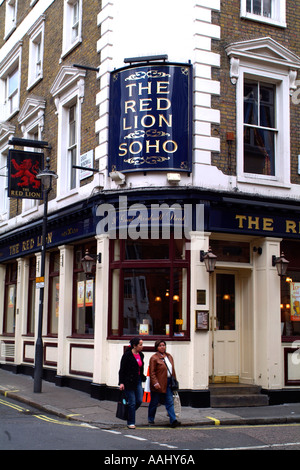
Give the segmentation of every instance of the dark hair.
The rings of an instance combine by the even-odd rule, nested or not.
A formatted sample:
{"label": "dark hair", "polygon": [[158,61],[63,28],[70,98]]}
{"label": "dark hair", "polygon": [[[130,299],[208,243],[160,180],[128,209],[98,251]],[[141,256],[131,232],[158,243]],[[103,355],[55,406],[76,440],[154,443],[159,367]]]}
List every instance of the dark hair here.
{"label": "dark hair", "polygon": [[130,345],[131,349],[138,345],[141,339],[140,337],[135,337],[130,340]]}
{"label": "dark hair", "polygon": [[166,342],[163,340],[157,340],[155,343],[155,350],[156,352],[158,348],[161,343],[164,343],[166,347]]}

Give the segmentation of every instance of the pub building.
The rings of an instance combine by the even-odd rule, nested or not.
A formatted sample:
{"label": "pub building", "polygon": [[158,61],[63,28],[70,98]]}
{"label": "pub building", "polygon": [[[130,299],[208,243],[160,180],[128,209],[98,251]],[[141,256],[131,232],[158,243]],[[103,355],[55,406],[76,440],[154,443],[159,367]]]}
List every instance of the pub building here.
{"label": "pub building", "polygon": [[[143,337],[146,368],[158,337],[166,340],[167,350],[174,357],[182,404],[197,407],[211,407],[214,387],[227,384],[255,386],[257,404],[275,404],[299,401],[300,373],[299,361],[300,331],[300,217],[299,184],[288,183],[290,158],[274,169],[273,124],[267,132],[267,122],[278,109],[284,111],[295,74],[300,67],[300,59],[283,45],[257,30],[255,39],[233,43],[217,23],[230,6],[204,1],[194,3],[194,25],[204,30],[194,33],[193,39],[198,45],[183,52],[170,25],[174,46],[169,44],[171,61],[166,54],[142,57],[140,46],[134,41],[139,57],[119,56],[128,43],[114,36],[114,49],[105,34],[108,20],[115,21],[114,28],[125,18],[132,24],[123,2],[103,1],[97,20],[103,34],[97,45],[102,61],[98,72],[102,88],[97,96],[100,117],[96,124],[100,142],[91,158],[85,153],[91,174],[66,196],[62,197],[62,188],[66,181],[63,153],[62,123],[68,109],[67,129],[75,122],[75,106],[82,110],[93,78],[72,62],[58,64],[50,88],[51,119],[56,119],[60,130],[55,159],[53,150],[48,154],[58,177],[48,204],[45,264],[45,276],[41,276],[42,218],[43,200],[36,212],[0,227],[0,367],[20,373],[34,374],[40,288],[44,287],[42,338],[43,342],[43,379],[82,390],[101,400],[118,398],[118,371],[120,359],[131,338],[136,335]],[[235,136],[225,132],[226,105],[220,103],[220,83],[229,87],[232,110],[245,105],[245,122],[237,128],[236,139],[244,149],[247,176],[241,176],[239,168],[227,170],[217,154],[229,155]],[[260,116],[264,116],[262,134],[256,133],[254,96],[263,96]],[[287,118],[274,133],[289,144],[292,138]],[[4,134],[13,135],[13,128],[0,123],[0,145]],[[190,34],[188,15],[181,19],[184,34]],[[49,2],[49,15],[42,19],[46,25],[58,2]],[[88,167],[79,158],[72,174]],[[217,79],[214,69],[219,68],[222,60],[226,65]],[[117,5],[124,14],[114,17],[112,7]],[[226,38],[226,51],[219,43],[221,31]],[[42,101],[37,99],[36,111],[44,110]],[[274,91],[278,83],[278,105],[276,109]],[[203,20],[203,11],[215,18]],[[209,40],[199,46],[199,36]],[[258,69],[265,78],[257,82]],[[291,106],[295,117],[299,112],[295,105]],[[275,177],[283,178],[276,189]],[[33,8],[43,8],[38,1]],[[161,52],[161,45],[152,48]],[[20,115],[27,115],[25,106]]]}

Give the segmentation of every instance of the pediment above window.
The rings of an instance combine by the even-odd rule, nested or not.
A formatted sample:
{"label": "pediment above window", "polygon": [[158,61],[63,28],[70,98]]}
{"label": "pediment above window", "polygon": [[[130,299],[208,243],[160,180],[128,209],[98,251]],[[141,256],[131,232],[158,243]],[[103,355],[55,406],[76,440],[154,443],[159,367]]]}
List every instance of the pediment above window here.
{"label": "pediment above window", "polygon": [[22,124],[31,119],[32,119],[33,116],[37,116],[44,113],[45,108],[46,104],[46,100],[38,96],[32,95],[31,94],[26,100],[21,110],[20,111],[18,118],[19,123]]}
{"label": "pediment above window", "polygon": [[270,68],[280,71],[285,71],[285,73],[290,75],[292,81],[295,80],[298,68],[300,70],[300,58],[295,54],[280,44],[270,37],[265,37],[246,41],[233,43],[226,47],[226,52],[230,59],[231,67],[230,73],[231,81],[235,84],[239,76],[239,69],[240,63],[255,65],[259,67],[267,69]]}
{"label": "pediment above window", "polygon": [[12,137],[14,136],[15,132],[15,126],[14,126],[9,123],[5,121],[1,122],[0,123],[0,143],[6,141],[7,141]]}
{"label": "pediment above window", "polygon": [[80,98],[84,98],[84,79],[86,72],[78,68],[71,66],[63,66],[60,70],[56,77],[54,82],[50,90],[50,92],[55,99],[59,99],[62,96],[68,93],[70,89],[75,88],[80,88]]}
{"label": "pediment above window", "polygon": [[295,54],[280,44],[270,37],[265,37],[252,40],[234,43],[229,45],[226,49],[228,56],[231,57],[243,58],[245,60],[251,60],[264,61],[281,66],[285,66],[291,68],[300,68],[300,58]]}

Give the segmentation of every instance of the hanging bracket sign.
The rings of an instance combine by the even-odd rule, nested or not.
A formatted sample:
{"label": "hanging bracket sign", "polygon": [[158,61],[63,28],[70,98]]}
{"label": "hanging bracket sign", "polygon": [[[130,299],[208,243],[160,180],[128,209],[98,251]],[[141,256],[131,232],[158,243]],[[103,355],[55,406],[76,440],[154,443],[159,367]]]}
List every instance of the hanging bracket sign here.
{"label": "hanging bracket sign", "polygon": [[18,150],[10,149],[8,155],[8,196],[11,197],[25,199],[34,199],[39,200],[43,199],[43,194],[41,182],[36,177],[39,171],[43,168],[44,154],[39,152],[22,151]]}
{"label": "hanging bracket sign", "polygon": [[110,85],[109,136],[109,171],[131,172],[135,171],[164,170],[191,171],[192,130],[192,66],[188,64],[153,63],[126,67],[112,72]]}

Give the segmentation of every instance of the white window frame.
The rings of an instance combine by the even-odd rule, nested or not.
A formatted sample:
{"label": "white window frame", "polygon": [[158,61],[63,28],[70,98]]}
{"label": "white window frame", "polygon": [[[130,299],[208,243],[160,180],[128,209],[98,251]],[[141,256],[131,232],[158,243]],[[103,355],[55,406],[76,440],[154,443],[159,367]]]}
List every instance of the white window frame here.
{"label": "white window frame", "polygon": [[80,182],[80,172],[76,170],[76,183],[74,188],[71,188],[70,182],[71,180],[71,165],[69,157],[69,132],[65,132],[69,127],[69,111],[72,106],[76,104],[76,136],[77,164],[79,164],[81,133],[81,107],[84,97],[84,83],[85,71],[77,69],[76,67],[64,66],[61,69],[50,91],[55,100],[56,110],[57,108],[58,123],[57,170],[59,177],[57,181],[57,200],[67,197],[71,197],[79,192]]}
{"label": "white window frame", "polygon": [[[272,39],[268,37],[231,44],[226,49],[231,65],[230,72],[231,82],[236,85],[236,109],[237,121],[236,150],[237,172],[237,182],[291,188],[290,177],[290,95],[294,92],[297,72],[300,68],[300,58],[290,51]],[[276,106],[275,117],[277,132],[275,139],[275,176],[245,173],[244,168],[244,85],[245,79],[255,80],[276,85],[276,93],[275,100]]]}
{"label": "white window frame", "polygon": [[[239,79],[237,83],[236,97],[237,109],[237,178],[239,182],[269,185],[290,185],[290,111],[289,102],[290,98],[289,91],[289,76],[272,71],[260,70],[256,67],[246,66],[241,65],[240,70]],[[245,80],[253,80],[276,85],[275,100],[275,119],[277,131],[275,135],[275,175],[273,176],[258,174],[244,172],[244,84]]]}
{"label": "white window frame", "polygon": [[[2,121],[7,120],[17,113],[19,111],[20,99],[21,70],[22,43],[19,42],[6,58],[0,65],[0,113]],[[17,87],[13,94],[9,94],[9,79],[16,70],[18,70]],[[15,104],[13,108],[11,108],[12,100],[13,99],[15,100]]]}
{"label": "white window frame", "polygon": [[17,14],[18,0],[6,0],[5,21],[5,34],[4,39],[7,39],[12,33],[16,28],[17,20]]}
{"label": "white window frame", "polygon": [[45,21],[45,17],[43,14],[36,23],[30,30],[28,33],[29,37],[29,51],[28,74],[28,90],[32,87],[37,83],[43,78],[43,70],[44,48],[44,37]]}
{"label": "white window frame", "polygon": [[241,0],[241,11],[240,16],[243,18],[256,21],[265,23],[285,28],[287,26],[286,21],[286,0],[271,0],[271,5],[272,17],[270,18],[248,12],[247,13],[246,4],[247,0]]}
{"label": "white window frame", "polygon": [[[64,0],[64,5],[63,28],[63,44],[62,53],[61,60],[74,49],[79,44],[82,42],[82,0]],[[77,12],[77,16],[75,19],[74,17],[75,10]],[[74,37],[74,31],[76,31],[76,35]]]}

